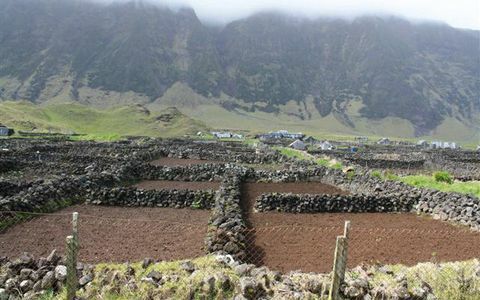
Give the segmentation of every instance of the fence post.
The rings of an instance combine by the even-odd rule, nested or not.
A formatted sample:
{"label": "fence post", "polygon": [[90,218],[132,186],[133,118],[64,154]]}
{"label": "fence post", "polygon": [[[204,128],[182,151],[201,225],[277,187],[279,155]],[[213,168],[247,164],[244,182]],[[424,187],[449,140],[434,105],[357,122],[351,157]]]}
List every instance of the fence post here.
{"label": "fence post", "polygon": [[348,242],[349,233],[350,229],[350,220],[345,222],[344,232],[343,236],[337,236],[336,243],[334,258],[333,272],[332,277],[332,281],[329,293],[329,300],[341,300],[340,291],[340,286],[344,280],[345,273],[347,260]]}
{"label": "fence post", "polygon": [[66,263],[67,271],[66,285],[67,295],[67,300],[71,300],[75,299],[77,287],[77,273],[76,269],[77,263],[77,244],[74,236],[69,235],[66,239],[67,245],[67,259]]}

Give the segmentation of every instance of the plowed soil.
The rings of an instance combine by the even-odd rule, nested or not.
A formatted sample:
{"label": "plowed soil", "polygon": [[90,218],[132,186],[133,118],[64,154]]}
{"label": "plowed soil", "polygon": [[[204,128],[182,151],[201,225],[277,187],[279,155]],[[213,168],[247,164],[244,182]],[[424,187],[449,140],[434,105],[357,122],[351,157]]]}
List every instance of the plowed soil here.
{"label": "plowed soil", "polygon": [[52,249],[57,249],[60,253],[64,253],[66,236],[71,234],[71,212],[79,212],[80,261],[92,263],[101,262],[115,262],[138,261],[148,257],[158,260],[172,260],[192,258],[204,255],[203,246],[210,212],[205,210],[176,209],[162,208],[128,208],[79,205],[65,209],[53,214],[39,216],[10,228],[0,235],[0,256],[16,257],[24,252],[28,252],[38,256],[47,256]]}
{"label": "plowed soil", "polygon": [[218,182],[198,182],[176,181],[168,181],[155,180],[151,181],[143,181],[139,183],[134,185],[134,187],[147,190],[171,189],[182,190],[218,190],[220,183]]}
{"label": "plowed soil", "polygon": [[316,188],[309,183],[303,183],[296,186],[292,184],[245,184],[242,189],[242,200],[247,221],[251,231],[247,234],[249,249],[248,257],[250,262],[260,265],[265,265],[273,269],[281,271],[302,270],[308,272],[330,272],[332,268],[336,236],[343,234],[343,227],[346,220],[351,220],[351,227],[348,260],[348,266],[353,267],[363,263],[380,263],[413,265],[419,262],[432,261],[455,261],[480,257],[480,233],[471,231],[465,228],[434,220],[429,217],[405,214],[365,213],[360,214],[342,213],[296,214],[269,212],[265,213],[253,213],[252,206],[257,195],[267,192],[324,193],[321,187]]}
{"label": "plowed soil", "polygon": [[160,166],[185,166],[192,165],[211,164],[218,164],[223,162],[210,160],[192,159],[184,159],[168,157],[163,157],[161,158],[150,162],[151,165]]}

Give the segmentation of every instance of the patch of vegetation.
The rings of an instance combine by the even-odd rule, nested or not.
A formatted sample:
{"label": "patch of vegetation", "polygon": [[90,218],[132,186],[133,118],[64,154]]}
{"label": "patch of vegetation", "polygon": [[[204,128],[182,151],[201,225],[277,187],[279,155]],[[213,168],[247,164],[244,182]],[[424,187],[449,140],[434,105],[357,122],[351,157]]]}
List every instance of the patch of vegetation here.
{"label": "patch of vegetation", "polygon": [[[416,288],[420,288],[424,282],[431,286],[437,299],[442,300],[458,299],[467,300],[475,300],[480,299],[480,278],[476,274],[476,267],[479,263],[477,259],[467,261],[442,263],[440,264],[430,262],[417,264],[416,266],[408,267],[401,265],[386,266],[395,274],[404,274],[407,280],[409,290],[412,291]],[[396,277],[383,272],[376,272],[371,283],[374,287],[382,284],[387,289],[397,286]]]}
{"label": "patch of vegetation", "polygon": [[[132,290],[128,285],[122,284],[122,280],[127,268],[126,264],[100,264],[96,266],[96,274],[101,274],[96,276],[89,289],[78,292],[78,296],[88,299],[158,299],[191,299],[231,299],[233,296],[233,290],[234,284],[238,284],[239,277],[231,268],[226,268],[217,261],[214,256],[206,256],[192,260],[193,263],[199,271],[191,275],[180,268],[181,261],[163,262],[151,265],[147,269],[143,269],[140,263],[130,264],[135,271],[135,280],[138,284],[138,288]],[[148,275],[151,271],[158,271],[165,279],[172,275],[173,280],[168,280],[158,288],[154,288],[153,284],[140,280]],[[220,281],[216,280],[215,285],[212,290],[204,280],[209,276],[213,276],[216,274],[222,274],[229,278],[231,284],[222,286]],[[116,276],[118,283],[113,280],[107,281],[112,278],[115,273],[119,274]]]}
{"label": "patch of vegetation", "polygon": [[399,180],[412,186],[430,188],[446,192],[454,192],[471,195],[480,198],[480,181],[473,181],[463,182],[457,181],[450,183],[438,181],[434,178],[429,176],[421,175],[411,175],[413,176],[395,177]]}
{"label": "patch of vegetation", "polygon": [[433,174],[433,178],[434,178],[436,182],[442,182],[446,183],[451,184],[453,183],[453,179],[449,172],[445,171],[438,171]]}
{"label": "patch of vegetation", "polygon": [[380,171],[376,170],[375,169],[372,173],[371,171],[371,176],[374,177],[379,178],[377,179],[382,179],[382,175]]}
{"label": "patch of vegetation", "polygon": [[311,161],[318,165],[332,168],[337,169],[341,169],[344,167],[343,166],[340,162],[323,158],[317,158],[312,155],[308,154],[307,152],[286,147],[273,147],[273,149],[280,152],[281,154],[291,158],[294,158],[300,160]]}

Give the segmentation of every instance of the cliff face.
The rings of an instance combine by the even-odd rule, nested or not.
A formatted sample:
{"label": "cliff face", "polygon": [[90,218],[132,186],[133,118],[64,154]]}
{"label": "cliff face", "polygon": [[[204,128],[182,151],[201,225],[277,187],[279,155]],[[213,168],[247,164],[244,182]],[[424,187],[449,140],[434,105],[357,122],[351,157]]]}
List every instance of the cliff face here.
{"label": "cliff face", "polygon": [[[161,97],[174,83],[181,82],[198,94],[209,99],[225,95],[242,103],[252,103],[257,110],[275,113],[280,106],[292,100],[300,104],[313,101],[313,106],[323,118],[333,112],[347,126],[351,125],[346,109],[351,101],[361,103],[359,112],[362,117],[373,120],[388,117],[396,117],[410,121],[418,134],[428,133],[448,117],[463,122],[477,122],[480,114],[480,31],[461,30],[438,24],[414,24],[395,18],[364,17],[349,21],[334,19],[307,20],[266,13],[256,15],[216,28],[202,24],[191,9],[175,11],[144,3],[129,3],[105,5],[76,0],[0,0],[0,99],[26,99],[37,103],[53,98],[71,99],[86,103],[113,105],[133,102],[145,104]],[[231,103],[226,107],[241,107]]]}

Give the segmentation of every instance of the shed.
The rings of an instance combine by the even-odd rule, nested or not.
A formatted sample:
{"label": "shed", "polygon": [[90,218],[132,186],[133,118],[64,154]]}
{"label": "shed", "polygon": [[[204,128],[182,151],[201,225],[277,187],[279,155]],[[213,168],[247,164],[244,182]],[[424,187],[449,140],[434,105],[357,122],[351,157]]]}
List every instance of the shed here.
{"label": "shed", "polygon": [[306,150],[306,145],[303,141],[296,139],[298,140],[296,140],[289,145],[289,147],[294,148],[292,149],[302,150]]}
{"label": "shed", "polygon": [[13,130],[8,128],[8,127],[5,126],[0,124],[0,136],[8,136],[12,134],[13,134]]}

